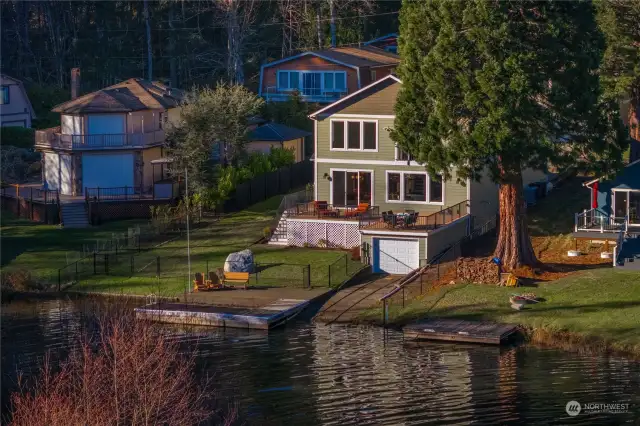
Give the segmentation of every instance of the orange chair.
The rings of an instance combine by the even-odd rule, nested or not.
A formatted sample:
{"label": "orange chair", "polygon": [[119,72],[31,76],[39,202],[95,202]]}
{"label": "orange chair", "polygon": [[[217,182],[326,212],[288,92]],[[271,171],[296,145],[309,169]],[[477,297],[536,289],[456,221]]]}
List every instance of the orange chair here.
{"label": "orange chair", "polygon": [[346,211],[345,213],[345,217],[355,217],[360,216],[367,212],[369,209],[369,203],[360,203],[356,209]]}

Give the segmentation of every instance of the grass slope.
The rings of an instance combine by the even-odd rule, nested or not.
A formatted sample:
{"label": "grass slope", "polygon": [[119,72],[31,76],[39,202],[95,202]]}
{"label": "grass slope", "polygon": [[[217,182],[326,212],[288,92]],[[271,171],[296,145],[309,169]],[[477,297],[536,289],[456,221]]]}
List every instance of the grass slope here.
{"label": "grass slope", "polygon": [[[633,271],[619,271],[612,269],[598,269],[577,274],[554,281],[539,284],[538,288],[522,288],[516,289],[486,285],[462,284],[442,287],[413,300],[403,309],[398,304],[391,307],[389,317],[392,323],[399,325],[427,316],[450,317],[473,320],[485,320],[518,324],[553,335],[560,336],[565,332],[589,339],[596,339],[613,349],[640,355],[640,275]],[[511,308],[508,299],[512,292],[531,291],[546,300],[541,303],[527,305],[524,311],[516,311]],[[362,320],[379,322],[383,313],[378,307],[363,314]]]}

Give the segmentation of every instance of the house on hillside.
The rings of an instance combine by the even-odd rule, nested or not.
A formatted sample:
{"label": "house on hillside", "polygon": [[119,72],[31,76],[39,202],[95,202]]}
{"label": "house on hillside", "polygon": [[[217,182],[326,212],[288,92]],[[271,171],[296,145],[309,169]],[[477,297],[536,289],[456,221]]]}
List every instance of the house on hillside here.
{"label": "house on hillside", "polygon": [[595,179],[585,183],[584,186],[590,190],[590,209],[575,213],[573,238],[594,241],[616,242],[617,248],[616,252],[619,258],[614,258],[614,266],[621,266],[640,270],[640,159],[629,164],[613,179]]}
{"label": "house on hillside", "polygon": [[272,122],[265,122],[256,126],[250,131],[248,136],[249,142],[246,147],[248,152],[259,152],[267,154],[273,148],[280,148],[292,150],[294,154],[295,162],[300,162],[306,159],[305,146],[305,138],[312,135],[311,133],[303,130]]}
{"label": "house on hillside", "polygon": [[346,96],[392,73],[400,62],[400,58],[394,53],[370,46],[360,47],[339,47],[305,52],[266,64],[261,67],[259,90],[259,95],[263,97],[268,101],[281,101],[289,99],[294,92],[298,93],[305,102],[330,103]]}
{"label": "house on hillside", "polygon": [[51,189],[58,189],[62,195],[83,195],[86,188],[98,188],[137,193],[150,193],[154,182],[152,160],[163,158],[163,146],[165,139],[164,126],[173,110],[177,108],[182,98],[182,92],[158,82],[151,82],[136,77],[79,97],[79,70],[73,69],[72,74],[72,99],[55,107],[53,111],[61,114],[61,126],[36,132],[35,148],[43,154],[43,182]]}
{"label": "house on hillside", "polygon": [[[395,75],[389,75],[311,114],[315,129],[314,200],[288,207],[275,232],[271,243],[299,246],[341,247],[345,248],[362,247],[362,252],[370,261],[375,271],[396,274],[403,274],[425,263],[454,243],[470,234],[475,227],[494,223],[498,207],[498,186],[486,178],[479,181],[467,180],[466,185],[458,184],[455,177],[451,180],[444,180],[439,176],[431,176],[424,167],[399,148],[390,137],[389,130],[394,124],[396,98],[402,83]],[[534,178],[537,173],[527,173]]]}
{"label": "house on hillside", "polygon": [[391,33],[380,37],[378,37],[363,44],[366,46],[370,46],[385,50],[386,51],[394,53],[397,53],[398,45],[397,38],[398,40],[398,33]]}
{"label": "house on hillside", "polygon": [[640,104],[635,106],[629,105],[627,109],[626,115],[623,108],[623,118],[626,116],[625,123],[629,128],[631,139],[629,161],[632,162],[640,160]]}
{"label": "house on hillside", "polygon": [[0,74],[0,125],[4,127],[7,126],[13,126],[30,128],[33,120],[36,116],[33,108],[23,84],[20,80],[5,74]]}

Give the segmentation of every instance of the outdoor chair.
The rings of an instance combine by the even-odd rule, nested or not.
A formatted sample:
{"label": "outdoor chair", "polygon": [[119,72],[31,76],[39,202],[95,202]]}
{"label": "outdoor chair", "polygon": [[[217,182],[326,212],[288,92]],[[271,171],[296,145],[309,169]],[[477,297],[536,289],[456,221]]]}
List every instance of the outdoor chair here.
{"label": "outdoor chair", "polygon": [[416,213],[413,213],[406,216],[405,217],[404,222],[404,226],[407,227],[414,225],[415,225],[416,221],[417,221],[417,217]]}
{"label": "outdoor chair", "polygon": [[205,282],[204,279],[204,274],[199,272],[198,272],[196,273],[195,274],[195,280],[193,281],[194,285],[194,292],[203,291],[207,291],[209,288]]}
{"label": "outdoor chair", "polygon": [[369,209],[369,203],[360,203],[356,209],[346,211],[345,213],[345,217],[356,217],[364,215]]}
{"label": "outdoor chair", "polygon": [[206,283],[209,288],[216,289],[222,288],[224,287],[221,282],[216,271],[209,271],[208,275],[208,279]]}
{"label": "outdoor chair", "polygon": [[327,202],[325,201],[314,201],[314,205],[316,213],[318,217],[327,216],[332,216],[337,217],[340,213],[336,210],[330,209]]}

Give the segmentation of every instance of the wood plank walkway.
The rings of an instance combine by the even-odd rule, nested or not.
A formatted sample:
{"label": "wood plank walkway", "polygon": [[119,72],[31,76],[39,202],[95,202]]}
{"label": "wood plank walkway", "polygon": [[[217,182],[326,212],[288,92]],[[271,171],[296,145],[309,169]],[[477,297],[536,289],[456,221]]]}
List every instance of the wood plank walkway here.
{"label": "wood plank walkway", "polygon": [[512,335],[517,332],[517,326],[510,324],[501,324],[483,321],[472,321],[456,319],[434,318],[430,318],[405,326],[403,330],[405,338],[420,340],[439,340],[476,343],[496,344],[500,344],[507,340]]}

